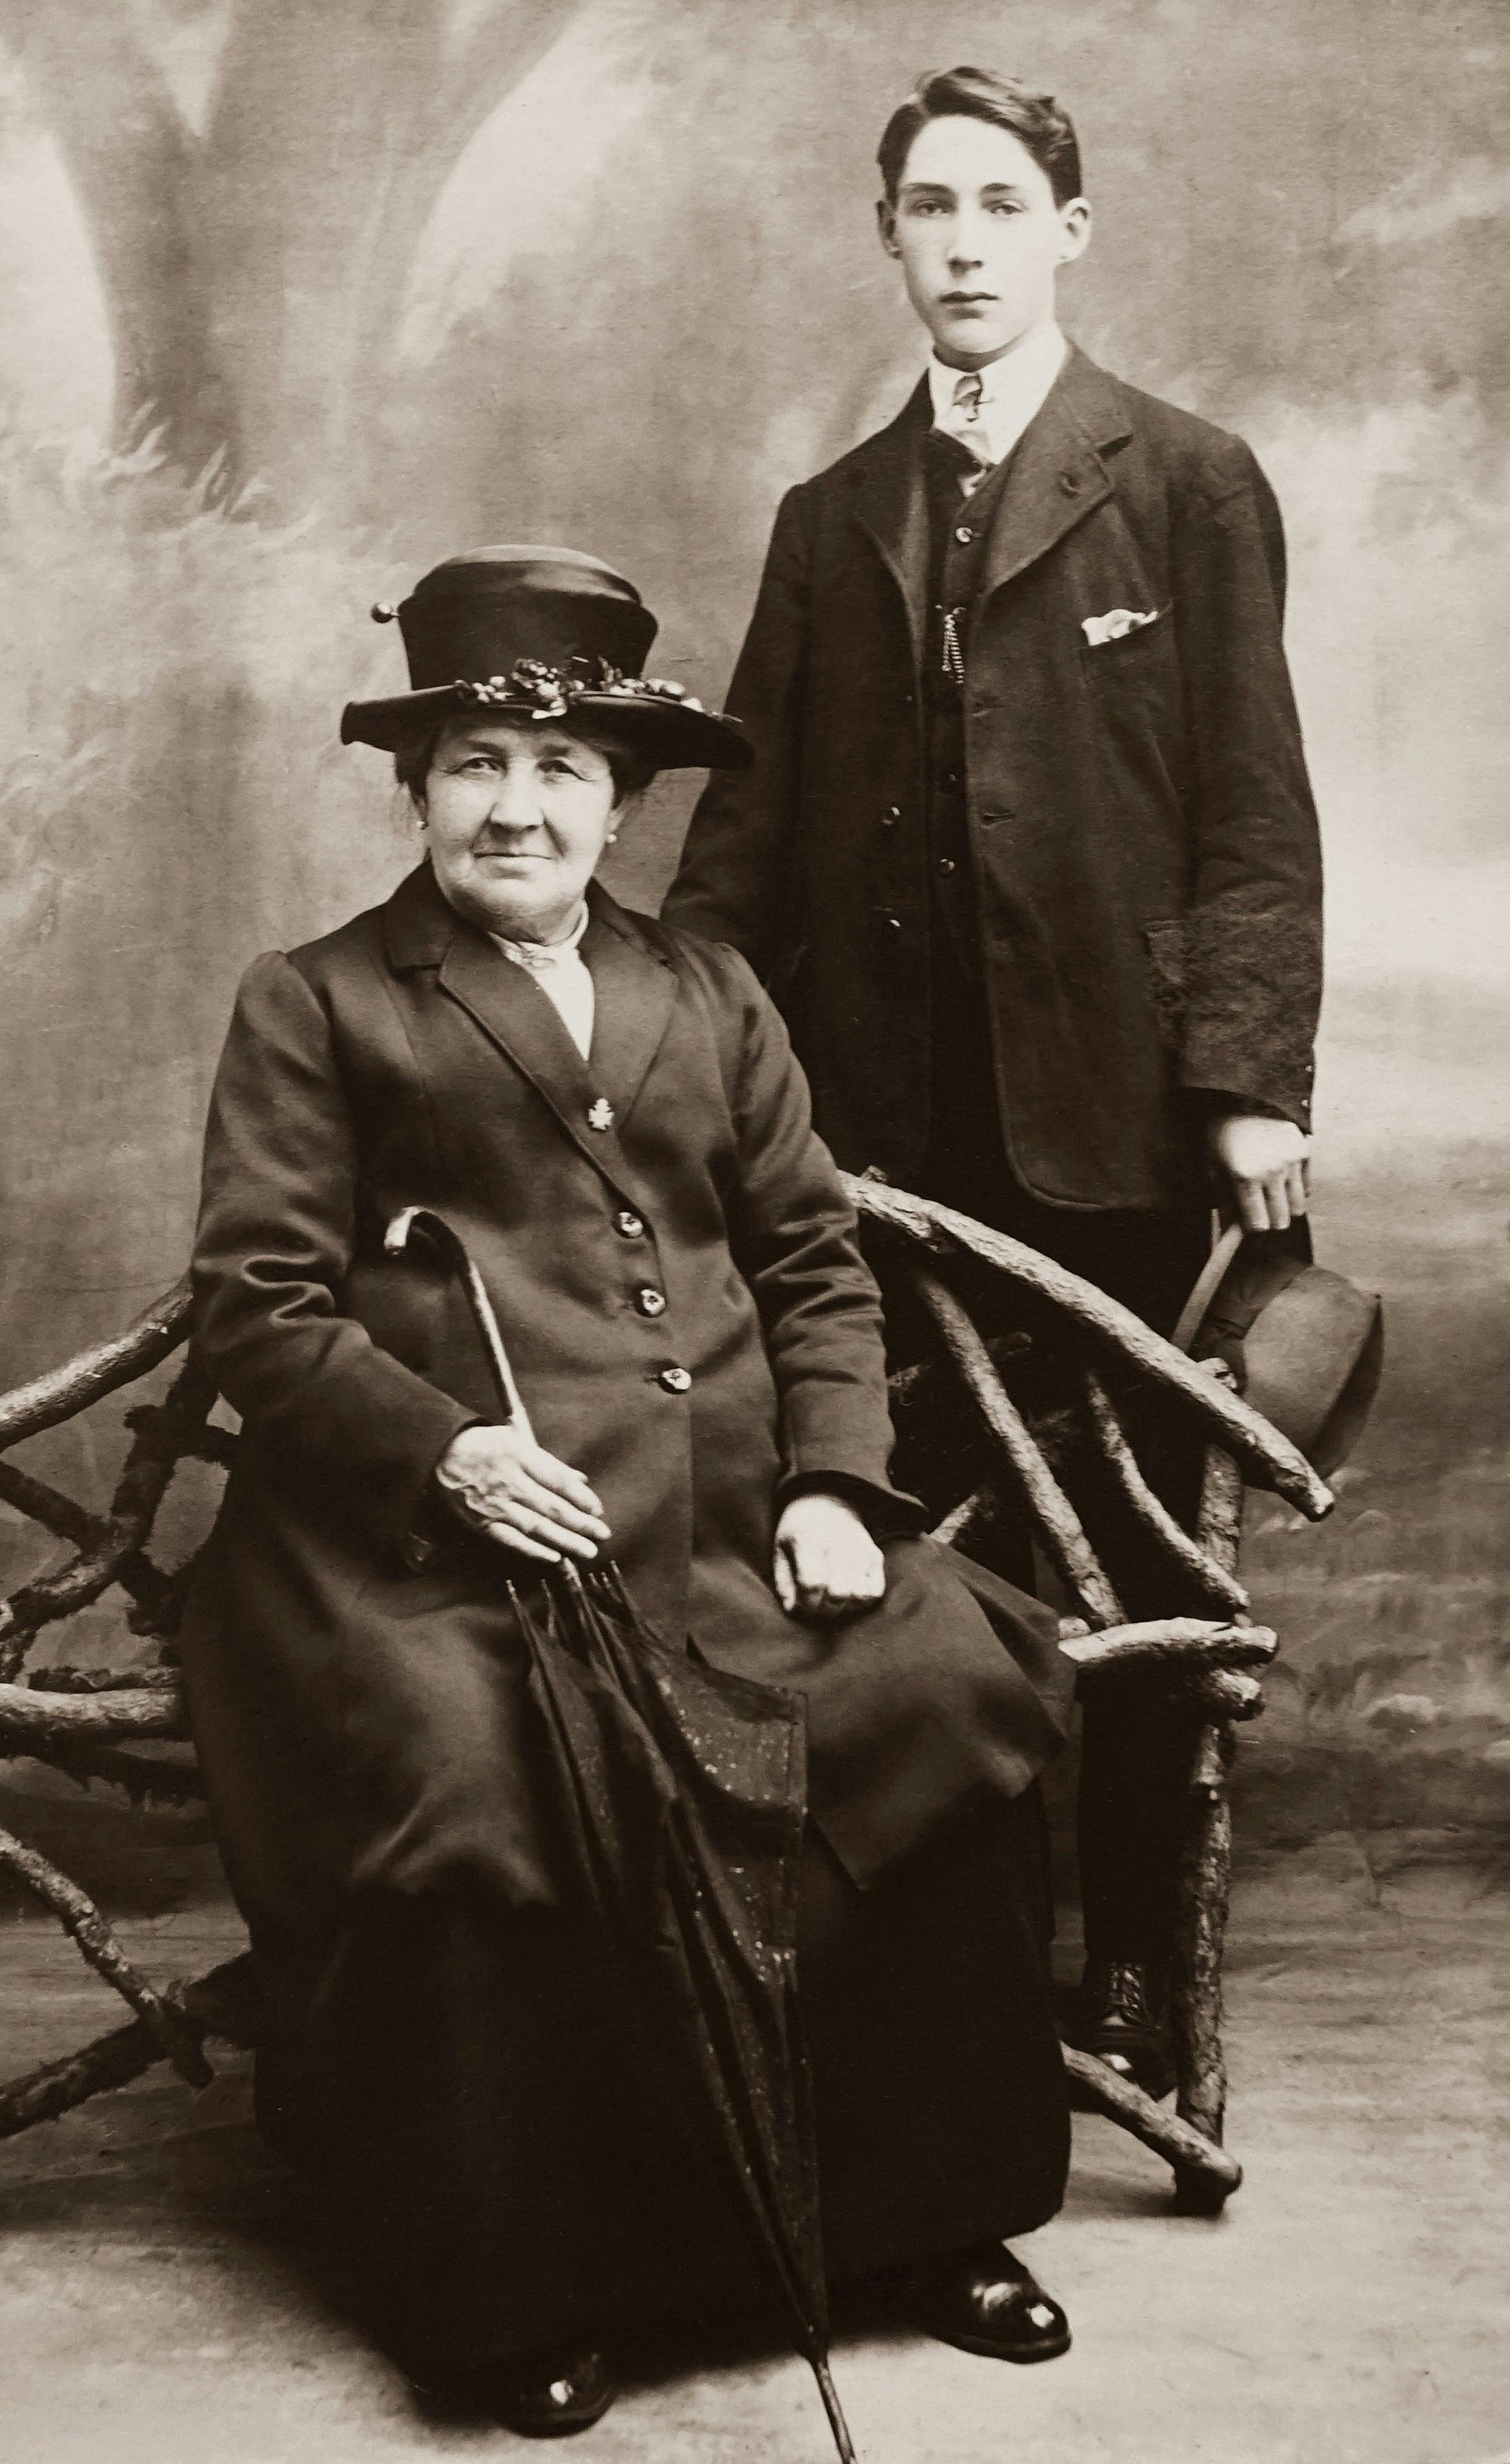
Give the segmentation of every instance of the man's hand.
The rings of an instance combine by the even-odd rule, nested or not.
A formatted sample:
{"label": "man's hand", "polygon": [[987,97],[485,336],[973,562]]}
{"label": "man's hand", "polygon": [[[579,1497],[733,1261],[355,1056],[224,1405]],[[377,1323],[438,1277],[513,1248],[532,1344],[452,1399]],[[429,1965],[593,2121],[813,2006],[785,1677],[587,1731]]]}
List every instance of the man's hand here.
{"label": "man's hand", "polygon": [[885,1596],[886,1573],[883,1556],[856,1511],[840,1498],[824,1492],[813,1492],[789,1501],[778,1520],[774,1547],[773,1584],[781,1604],[788,1615],[816,1620],[837,1619],[875,1606]]}
{"label": "man's hand", "polygon": [[437,1466],[436,1478],[452,1507],[468,1527],[531,1558],[556,1564],[564,1554],[585,1561],[593,1560],[611,1536],[599,1501],[582,1475],[509,1426],[474,1426],[460,1432],[451,1442]]}
{"label": "man's hand", "polygon": [[1211,1152],[1230,1178],[1238,1217],[1245,1229],[1256,1232],[1286,1230],[1293,1218],[1306,1215],[1309,1196],[1309,1139],[1293,1122],[1269,1116],[1232,1112],[1213,1123],[1209,1133]]}

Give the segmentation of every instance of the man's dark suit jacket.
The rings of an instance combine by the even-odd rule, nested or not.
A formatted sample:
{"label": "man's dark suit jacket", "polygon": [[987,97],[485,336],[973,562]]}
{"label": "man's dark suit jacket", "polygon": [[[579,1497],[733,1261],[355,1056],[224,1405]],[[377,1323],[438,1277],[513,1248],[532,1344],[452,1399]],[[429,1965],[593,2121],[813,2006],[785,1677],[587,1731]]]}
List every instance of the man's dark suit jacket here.
{"label": "man's dark suit jacket", "polygon": [[[1015,1177],[1037,1199],[1089,1210],[1167,1206],[1188,1189],[1189,1092],[1219,1095],[1307,1124],[1321,973],[1320,861],[1316,823],[1281,638],[1285,557],[1277,501],[1243,442],[1129,386],[1076,352],[1018,448],[993,527],[967,649],[965,710],[969,833],[1003,1138]],[[846,1167],[878,1166],[903,1184],[919,1171],[928,1131],[930,950],[922,662],[928,653],[925,383],[894,423],[784,498],[752,622],[728,697],[759,751],[751,772],[716,778],[699,803],[665,917],[742,950],[778,997],[813,1087],[818,1127]],[[1155,621],[1092,648],[1084,625],[1121,608]]]}

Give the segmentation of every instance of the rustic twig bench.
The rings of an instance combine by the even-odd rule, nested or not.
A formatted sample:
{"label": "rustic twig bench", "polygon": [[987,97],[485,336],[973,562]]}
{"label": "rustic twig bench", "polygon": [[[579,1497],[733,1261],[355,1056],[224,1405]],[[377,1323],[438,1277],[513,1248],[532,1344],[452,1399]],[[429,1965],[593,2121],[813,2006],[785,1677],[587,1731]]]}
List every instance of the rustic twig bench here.
{"label": "rustic twig bench", "polygon": [[[944,1208],[866,1177],[847,1183],[865,1224],[932,1330],[928,1356],[893,1379],[899,1424],[931,1398],[974,1443],[976,1473],[936,1526],[936,1538],[966,1548],[1002,1514],[1023,1517],[1072,1603],[1060,1639],[1087,1688],[1114,1671],[1172,1691],[1204,1721],[1190,1776],[1172,2003],[1179,2094],[1171,2113],[1084,2053],[1065,2049],[1077,2095],[1167,2160],[1185,2211],[1215,2213],[1242,2178],[1222,2142],[1227,2082],[1221,2042],[1221,1978],[1232,1837],[1226,1787],[1238,1724],[1262,1708],[1258,1674],[1277,1649],[1274,1634],[1252,1623],[1236,1569],[1244,1482],[1274,1489],[1312,1519],[1327,1512],[1331,1497],[1302,1456],[1236,1397],[1220,1363],[1193,1364],[1105,1295],[1026,1246]],[[34,1756],[80,1782],[125,1790],[135,1802],[184,1804],[204,1793],[193,1767],[141,1751],[144,1742],[187,1736],[172,1643],[193,1561],[166,1571],[149,1552],[155,1519],[178,1465],[189,1460],[228,1466],[237,1441],[211,1419],[215,1394],[190,1356],[161,1400],[127,1413],[131,1442],[107,1510],[88,1508],[7,1458],[12,1449],[148,1375],[187,1342],[191,1304],[186,1279],[117,1336],[0,1398],[0,1499],[73,1548],[67,1563],[24,1583],[0,1607],[0,1757]],[[0,2138],[51,2119],[166,2059],[196,2089],[211,2079],[205,2039],[255,2042],[255,2001],[245,1954],[195,1980],[154,1987],[139,1973],[86,1894],[35,1848],[0,1830],[0,1864],[48,1906],[135,2016],[75,2053],[0,2086]],[[965,1266],[1026,1299],[1051,1325],[1073,1406],[1036,1414],[1013,1397],[1010,1347],[989,1346],[955,1287]],[[1087,1463],[1117,1489],[1159,1569],[1169,1614],[1130,1624],[1076,1507],[1077,1483]],[[1147,1482],[1124,1429],[1121,1397],[1139,1386],[1200,1435],[1206,1461],[1199,1517],[1187,1532]],[[27,1664],[42,1634],[118,1588],[130,1632],[158,1639],[159,1663],[130,1670]]]}

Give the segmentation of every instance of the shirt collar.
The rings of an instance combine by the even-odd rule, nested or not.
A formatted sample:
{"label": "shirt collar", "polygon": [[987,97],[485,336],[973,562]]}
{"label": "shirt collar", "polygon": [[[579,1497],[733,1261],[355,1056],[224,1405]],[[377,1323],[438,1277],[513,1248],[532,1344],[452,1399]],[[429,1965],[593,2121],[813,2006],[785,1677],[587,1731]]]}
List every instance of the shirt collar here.
{"label": "shirt collar", "polygon": [[[990,460],[1000,461],[1010,451],[1042,406],[1061,371],[1068,353],[1068,341],[1053,319],[1012,349],[978,371],[982,381],[980,425]],[[947,366],[933,355],[928,362],[927,376],[935,426],[950,425],[955,387],[963,371]]]}

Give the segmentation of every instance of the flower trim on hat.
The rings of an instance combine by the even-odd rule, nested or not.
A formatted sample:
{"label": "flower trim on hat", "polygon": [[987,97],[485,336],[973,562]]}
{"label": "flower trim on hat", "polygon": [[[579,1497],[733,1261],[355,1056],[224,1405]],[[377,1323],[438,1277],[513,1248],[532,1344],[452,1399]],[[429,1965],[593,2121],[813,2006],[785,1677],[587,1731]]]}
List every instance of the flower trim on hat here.
{"label": "flower trim on hat", "polygon": [[460,699],[480,706],[533,705],[530,715],[540,720],[566,716],[572,702],[590,696],[666,700],[697,713],[704,706],[676,680],[628,675],[601,658],[576,657],[562,668],[532,659],[519,659],[507,675],[496,675],[485,680],[456,678],[454,689]]}

